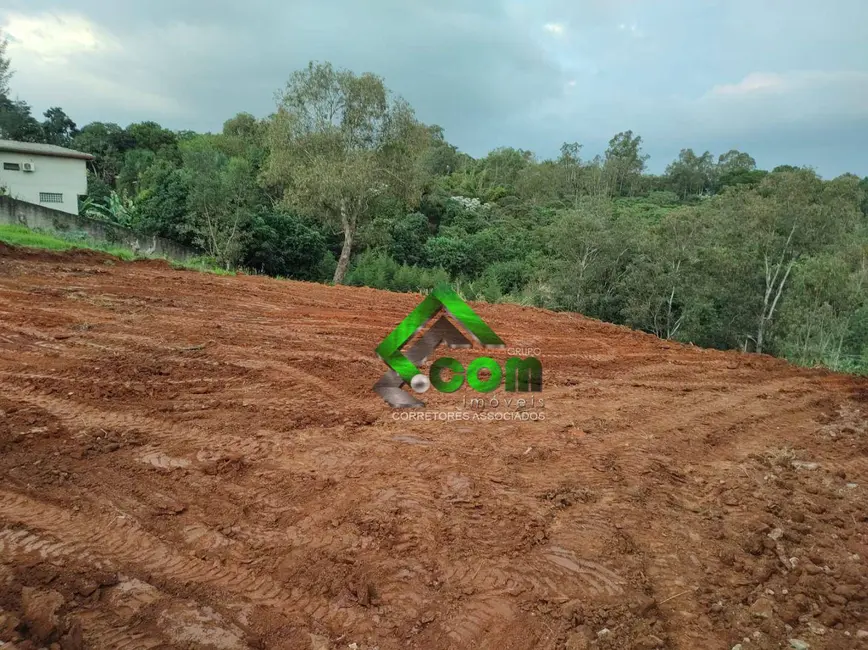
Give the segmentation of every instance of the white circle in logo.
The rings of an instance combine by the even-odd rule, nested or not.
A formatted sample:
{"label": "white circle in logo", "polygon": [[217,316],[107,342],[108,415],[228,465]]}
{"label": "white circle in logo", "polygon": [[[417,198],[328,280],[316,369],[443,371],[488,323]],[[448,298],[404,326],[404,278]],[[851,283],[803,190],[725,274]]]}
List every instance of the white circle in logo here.
{"label": "white circle in logo", "polygon": [[421,373],[416,375],[411,379],[410,385],[413,390],[418,393],[423,393],[427,391],[430,387],[430,381],[428,377]]}

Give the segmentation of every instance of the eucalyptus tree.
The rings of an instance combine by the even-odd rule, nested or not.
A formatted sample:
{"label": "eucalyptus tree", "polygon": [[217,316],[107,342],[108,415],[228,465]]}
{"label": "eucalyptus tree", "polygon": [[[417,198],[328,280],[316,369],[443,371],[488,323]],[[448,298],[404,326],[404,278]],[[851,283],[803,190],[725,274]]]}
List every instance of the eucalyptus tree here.
{"label": "eucalyptus tree", "polygon": [[285,88],[277,93],[277,112],[271,117],[267,132],[270,153],[264,171],[264,181],[282,189],[282,207],[318,217],[342,232],[343,242],[333,281],[340,284],[346,276],[358,227],[373,216],[378,201],[388,197],[399,197],[411,208],[419,201],[424,181],[421,159],[431,140],[431,132],[418,121],[408,103],[391,95],[380,77],[369,73],[358,75],[348,70],[336,69],[329,63],[311,62],[306,69],[293,72]]}

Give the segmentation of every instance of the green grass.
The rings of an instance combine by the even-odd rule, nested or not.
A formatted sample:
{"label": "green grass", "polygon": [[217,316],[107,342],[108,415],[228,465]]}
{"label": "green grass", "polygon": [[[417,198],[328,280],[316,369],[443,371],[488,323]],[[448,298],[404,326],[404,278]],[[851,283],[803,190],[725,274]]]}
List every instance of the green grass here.
{"label": "green grass", "polygon": [[128,248],[94,240],[81,233],[62,233],[31,230],[25,226],[0,224],[0,242],[15,246],[56,251],[63,251],[81,249],[100,251],[127,261],[139,259],[164,259],[174,268],[224,275],[235,275],[234,271],[228,271],[217,266],[212,261],[205,258],[194,258],[188,261],[171,260],[164,257],[138,254]]}
{"label": "green grass", "polygon": [[197,257],[186,261],[170,260],[169,262],[172,268],[183,270],[191,270],[209,273],[222,276],[235,276],[236,272],[232,270],[228,270],[218,266],[207,258],[201,257]]}

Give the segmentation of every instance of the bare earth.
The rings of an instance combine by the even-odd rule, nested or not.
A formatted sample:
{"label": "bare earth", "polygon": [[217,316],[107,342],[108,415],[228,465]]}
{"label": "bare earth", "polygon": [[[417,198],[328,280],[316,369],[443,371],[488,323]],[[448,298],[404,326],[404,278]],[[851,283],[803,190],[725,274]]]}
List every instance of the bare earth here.
{"label": "bare earth", "polygon": [[[161,262],[120,263],[96,253],[26,252],[0,247],[0,648],[380,648],[641,648],[790,648],[796,639],[812,649],[868,647],[868,381],[798,368],[770,358],[685,347],[577,316],[514,306],[473,306],[508,345],[542,348],[545,421],[402,421],[370,388],[387,367],[374,355],[374,347],[420,301],[420,296],[247,277],[226,278],[174,270]],[[453,409],[476,393],[426,394],[427,409]]]}

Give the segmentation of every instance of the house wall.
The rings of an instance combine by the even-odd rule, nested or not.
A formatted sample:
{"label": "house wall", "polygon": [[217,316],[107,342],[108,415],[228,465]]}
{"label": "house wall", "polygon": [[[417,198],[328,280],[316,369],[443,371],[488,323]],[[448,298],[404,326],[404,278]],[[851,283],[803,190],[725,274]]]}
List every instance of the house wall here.
{"label": "house wall", "polygon": [[8,196],[0,196],[0,224],[23,225],[37,230],[71,233],[84,233],[93,239],[121,245],[143,253],[184,261],[199,254],[193,250],[171,240],[155,236],[140,235],[131,230],[86,217],[50,209],[44,206],[14,199]]}
{"label": "house wall", "polygon": [[[8,195],[20,200],[73,214],[78,214],[78,197],[87,193],[86,160],[78,159],[0,151],[0,185],[5,187]],[[33,162],[36,171],[28,172],[3,169],[3,163],[13,163],[21,166],[25,162]],[[62,194],[62,203],[40,201],[40,193]]]}

